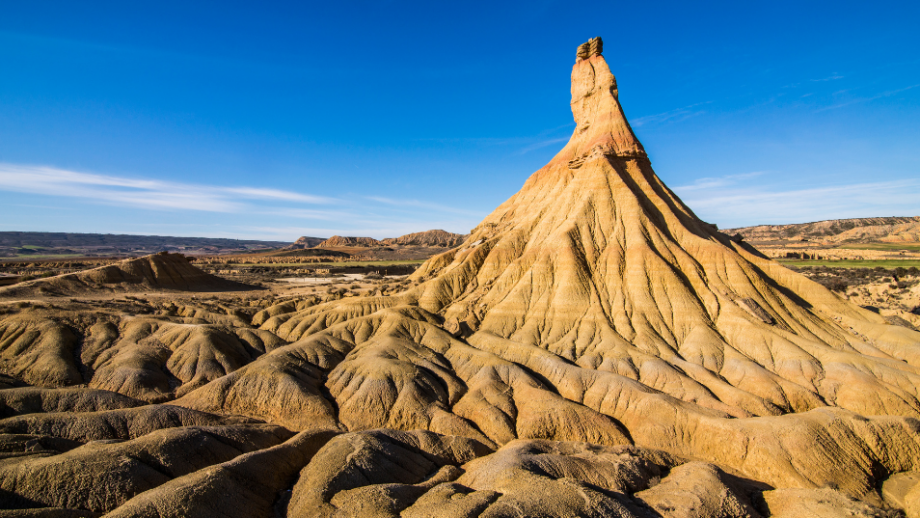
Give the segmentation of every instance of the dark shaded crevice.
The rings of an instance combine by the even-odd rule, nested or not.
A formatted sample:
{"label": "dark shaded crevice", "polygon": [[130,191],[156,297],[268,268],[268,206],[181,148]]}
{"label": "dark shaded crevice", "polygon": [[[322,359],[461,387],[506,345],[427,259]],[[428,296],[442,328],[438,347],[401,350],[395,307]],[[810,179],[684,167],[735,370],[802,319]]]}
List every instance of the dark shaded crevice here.
{"label": "dark shaded crevice", "polygon": [[316,384],[317,391],[321,397],[322,397],[328,402],[333,414],[334,420],[341,425],[340,414],[340,408],[336,399],[331,393],[330,389],[328,388],[329,376],[331,371],[324,371],[316,367],[321,373],[321,377]]}
{"label": "dark shaded crevice", "polygon": [[[549,379],[526,366],[519,363],[514,364],[527,374],[538,381],[542,386],[542,388],[562,397],[558,390],[555,386]],[[559,360],[564,362],[569,365],[581,368],[580,366],[562,357],[558,356]]]}

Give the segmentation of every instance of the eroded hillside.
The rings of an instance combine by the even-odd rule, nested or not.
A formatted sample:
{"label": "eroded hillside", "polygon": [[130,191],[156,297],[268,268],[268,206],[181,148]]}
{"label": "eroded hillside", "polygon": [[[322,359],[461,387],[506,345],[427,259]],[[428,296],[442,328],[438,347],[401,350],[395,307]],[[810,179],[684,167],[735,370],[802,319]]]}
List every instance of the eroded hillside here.
{"label": "eroded hillside", "polygon": [[455,248],[430,259],[397,291],[348,297],[307,297],[269,302],[263,293],[224,293],[201,301],[189,293],[110,301],[97,298],[7,297],[0,322],[0,364],[6,389],[0,390],[1,498],[7,507],[67,515],[71,510],[120,516],[637,516],[881,516],[920,508],[920,332],[890,323],[700,221],[656,176],[619,103],[617,85],[596,38],[580,48],[572,74],[572,111],[578,127],[567,145]]}

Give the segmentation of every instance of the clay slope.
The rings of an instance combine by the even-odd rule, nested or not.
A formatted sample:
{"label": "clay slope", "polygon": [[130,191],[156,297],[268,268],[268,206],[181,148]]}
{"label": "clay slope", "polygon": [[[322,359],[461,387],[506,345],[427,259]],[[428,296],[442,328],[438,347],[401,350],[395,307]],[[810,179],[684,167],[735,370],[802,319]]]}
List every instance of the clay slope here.
{"label": "clay slope", "polygon": [[[920,333],[885,322],[703,223],[661,182],[626,119],[598,38],[582,46],[572,74],[572,110],[578,126],[568,144],[518,192],[476,227],[461,245],[428,260],[397,295],[279,302],[247,318],[244,303],[221,317],[202,311],[214,324],[182,322],[178,311],[137,314],[73,307],[36,309],[6,308],[0,316],[0,369],[12,385],[62,386],[89,383],[89,390],[67,393],[18,388],[5,400],[10,417],[0,420],[0,501],[9,507],[82,509],[119,516],[154,516],[426,517],[613,516],[628,517],[889,516],[920,509]],[[188,440],[202,443],[194,459],[185,459]],[[124,440],[118,443],[86,443],[99,438]]]}
{"label": "clay slope", "polygon": [[920,242],[920,216],[916,217],[890,217],[829,220],[810,223],[779,225],[764,225],[724,230],[728,234],[740,233],[745,239],[753,241],[774,241],[781,240],[798,241],[804,239],[827,243],[868,242],[913,243]]}
{"label": "clay slope", "polygon": [[248,286],[216,277],[206,273],[193,266],[183,255],[163,252],[156,254],[134,259],[125,260],[114,264],[85,271],[25,282],[0,290],[0,298],[50,295],[55,296],[81,295],[94,293],[148,291],[227,291],[253,289]]}
{"label": "clay slope", "polygon": [[468,235],[451,233],[440,229],[435,229],[422,232],[413,233],[401,236],[397,238],[386,238],[380,242],[385,245],[424,246],[434,247],[435,246],[452,248],[462,243]]}
{"label": "clay slope", "polygon": [[315,246],[318,248],[345,247],[373,247],[381,245],[380,241],[369,237],[354,237],[334,236],[323,241]]}

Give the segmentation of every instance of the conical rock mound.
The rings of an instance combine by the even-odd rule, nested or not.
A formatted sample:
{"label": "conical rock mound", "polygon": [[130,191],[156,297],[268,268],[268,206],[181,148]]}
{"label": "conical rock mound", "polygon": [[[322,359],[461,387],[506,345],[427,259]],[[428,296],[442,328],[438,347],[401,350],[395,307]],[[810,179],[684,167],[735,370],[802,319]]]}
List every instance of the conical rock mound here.
{"label": "conical rock mound", "polygon": [[[920,467],[919,333],[886,324],[880,317],[844,301],[821,286],[778,265],[698,219],[656,176],[620,105],[615,80],[602,56],[596,54],[575,64],[572,75],[572,108],[577,127],[570,141],[551,162],[531,176],[520,191],[490,214],[458,248],[430,259],[412,276],[419,284],[399,296],[348,299],[273,317],[261,327],[293,342],[233,374],[189,394],[179,403],[208,411],[245,413],[297,428],[315,420],[337,422],[351,430],[381,427],[428,430],[503,443],[513,438],[542,437],[614,444],[623,441],[709,461],[777,487],[820,487],[831,483],[859,499],[875,494],[879,464],[887,474]],[[289,382],[246,396],[282,373]],[[314,371],[291,372],[291,362],[305,359]],[[897,416],[867,420],[859,415]],[[335,406],[322,393],[328,389]]]}
{"label": "conical rock mound", "polygon": [[191,264],[183,255],[162,252],[157,254],[121,261],[117,263],[85,271],[30,281],[0,290],[0,297],[17,297],[42,295],[65,296],[112,292],[155,291],[224,291],[252,289],[252,287],[223,279],[204,272]]}
{"label": "conical rock mound", "polygon": [[[820,286],[762,257],[755,250],[734,242],[699,219],[657,177],[622,113],[614,79],[601,55],[577,63],[573,72],[573,111],[578,126],[570,142],[551,162],[528,179],[523,189],[484,220],[459,249],[433,258],[415,273],[417,279],[430,279],[417,290],[418,305],[479,330],[481,334],[540,346],[582,366],[616,372],[641,380],[646,369],[651,387],[726,410],[710,399],[712,395],[731,406],[735,416],[776,414],[832,404],[868,414],[919,415],[915,388],[908,398],[873,379],[844,372],[826,372],[824,361],[863,362],[866,354],[916,362],[917,333],[889,326],[878,316],[847,303]],[[866,389],[884,396],[867,401],[863,394]],[[879,376],[893,365],[872,367]],[[905,374],[914,383],[912,367]]]}

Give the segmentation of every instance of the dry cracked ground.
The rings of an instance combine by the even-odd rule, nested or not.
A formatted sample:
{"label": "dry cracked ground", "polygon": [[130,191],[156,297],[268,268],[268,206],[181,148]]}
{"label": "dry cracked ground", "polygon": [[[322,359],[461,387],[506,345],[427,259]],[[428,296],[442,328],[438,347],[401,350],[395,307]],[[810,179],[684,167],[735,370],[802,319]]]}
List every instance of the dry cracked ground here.
{"label": "dry cracked ground", "polygon": [[516,194],[478,225],[460,246],[426,261],[402,293],[328,300],[309,297],[266,303],[264,294],[203,274],[178,255],[158,255],[80,273],[32,281],[0,290],[0,373],[0,507],[0,516],[456,517],[593,516],[647,517],[920,516],[920,332],[891,324],[701,222],[658,178],[623,114],[614,77],[600,54],[577,61],[572,73],[572,108],[577,127],[569,143]]}

